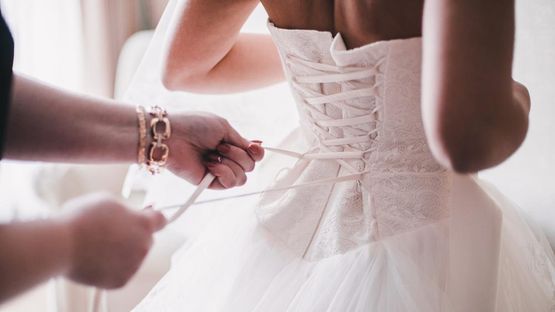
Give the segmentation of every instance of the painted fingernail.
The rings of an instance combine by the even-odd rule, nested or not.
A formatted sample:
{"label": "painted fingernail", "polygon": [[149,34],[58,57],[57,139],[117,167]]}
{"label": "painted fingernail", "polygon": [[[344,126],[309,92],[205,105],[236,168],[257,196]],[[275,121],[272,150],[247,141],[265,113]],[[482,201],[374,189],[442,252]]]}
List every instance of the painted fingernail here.
{"label": "painted fingernail", "polygon": [[257,156],[259,155],[259,150],[260,146],[259,145],[255,143],[256,144],[251,144],[247,147],[247,151],[252,155]]}
{"label": "painted fingernail", "polygon": [[229,152],[231,148],[228,144],[221,144],[217,146],[217,150],[221,153],[225,153],[224,154]]}

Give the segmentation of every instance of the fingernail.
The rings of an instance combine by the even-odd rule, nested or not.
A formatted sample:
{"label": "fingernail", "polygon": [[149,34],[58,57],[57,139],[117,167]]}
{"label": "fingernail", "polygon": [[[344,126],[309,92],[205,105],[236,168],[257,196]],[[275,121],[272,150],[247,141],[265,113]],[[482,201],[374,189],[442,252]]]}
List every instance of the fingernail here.
{"label": "fingernail", "polygon": [[259,140],[253,140],[250,142],[260,145],[262,145],[263,141]]}
{"label": "fingernail", "polygon": [[247,148],[247,150],[250,154],[254,156],[258,156],[260,153],[260,148],[261,148],[259,144],[257,143],[251,143]]}
{"label": "fingernail", "polygon": [[221,153],[225,153],[224,154],[229,152],[231,148],[228,144],[221,144],[217,146],[217,150]]}

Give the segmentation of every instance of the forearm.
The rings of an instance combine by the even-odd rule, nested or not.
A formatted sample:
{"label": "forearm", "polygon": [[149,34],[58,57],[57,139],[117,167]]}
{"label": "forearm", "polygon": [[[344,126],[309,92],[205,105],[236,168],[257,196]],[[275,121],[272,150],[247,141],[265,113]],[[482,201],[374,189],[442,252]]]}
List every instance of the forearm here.
{"label": "forearm", "polygon": [[176,10],[178,13],[172,24],[164,74],[164,83],[169,89],[208,93],[221,93],[242,91],[266,86],[277,82],[283,79],[283,73],[277,50],[269,35],[251,34],[240,34],[241,27],[259,2],[255,0],[228,0],[224,1],[206,0],[181,1]]}
{"label": "forearm", "polygon": [[138,137],[137,122],[134,108],[127,105],[118,105],[115,101],[83,96],[53,88],[21,76],[15,74],[12,90],[12,95],[5,148],[4,157],[10,159],[84,163],[91,162],[133,162],[136,158]]}
{"label": "forearm", "polygon": [[0,225],[0,270],[0,303],[54,276],[64,273],[70,267],[71,248],[69,228],[61,221],[36,221],[31,222]]}
{"label": "forearm", "polygon": [[461,172],[472,172],[493,166],[503,161],[517,149],[525,137],[528,123],[527,112],[520,101],[514,96],[511,76],[514,38],[514,4],[512,0],[494,1],[453,1],[430,0],[426,2],[424,13],[423,97],[423,118],[427,136],[432,150],[440,162],[446,166]]}

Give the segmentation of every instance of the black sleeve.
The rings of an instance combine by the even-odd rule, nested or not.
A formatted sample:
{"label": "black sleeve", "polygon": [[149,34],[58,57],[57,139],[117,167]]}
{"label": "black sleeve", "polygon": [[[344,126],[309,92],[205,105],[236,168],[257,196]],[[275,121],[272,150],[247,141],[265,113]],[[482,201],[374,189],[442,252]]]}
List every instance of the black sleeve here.
{"label": "black sleeve", "polygon": [[14,54],[14,45],[12,36],[6,23],[0,11],[0,159],[3,155],[5,138],[9,108],[11,88],[13,75],[12,71]]}

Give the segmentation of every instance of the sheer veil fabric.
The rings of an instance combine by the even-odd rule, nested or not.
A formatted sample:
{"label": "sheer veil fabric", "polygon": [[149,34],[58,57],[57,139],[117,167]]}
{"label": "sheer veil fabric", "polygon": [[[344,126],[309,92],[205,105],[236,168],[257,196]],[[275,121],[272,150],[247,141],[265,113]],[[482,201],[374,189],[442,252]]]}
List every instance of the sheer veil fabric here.
{"label": "sheer veil fabric", "polygon": [[[260,197],[237,199],[194,207],[174,226],[188,241],[173,257],[172,268],[135,310],[140,311],[522,311],[555,311],[555,260],[545,236],[522,217],[518,208],[490,184],[472,176],[458,176],[444,170],[436,163],[427,148],[420,119],[420,64],[421,42],[419,38],[379,42],[351,50],[346,49],[340,35],[308,30],[283,30],[268,23],[268,28],[280,52],[289,84],[231,96],[201,96],[166,92],[159,81],[165,33],[176,2],[171,2],[127,96],[132,103],[149,105],[153,103],[174,108],[212,111],[225,117],[247,136],[264,140],[265,144],[304,153],[302,160],[271,154],[250,177],[250,181],[244,188],[224,192],[230,195],[314,180],[360,174],[357,178],[339,183],[264,194]],[[169,175],[163,175],[148,183],[149,196],[161,206],[182,202],[193,187]],[[258,10],[246,26],[266,24],[264,14]],[[209,192],[203,195],[206,200],[223,194]]]}

